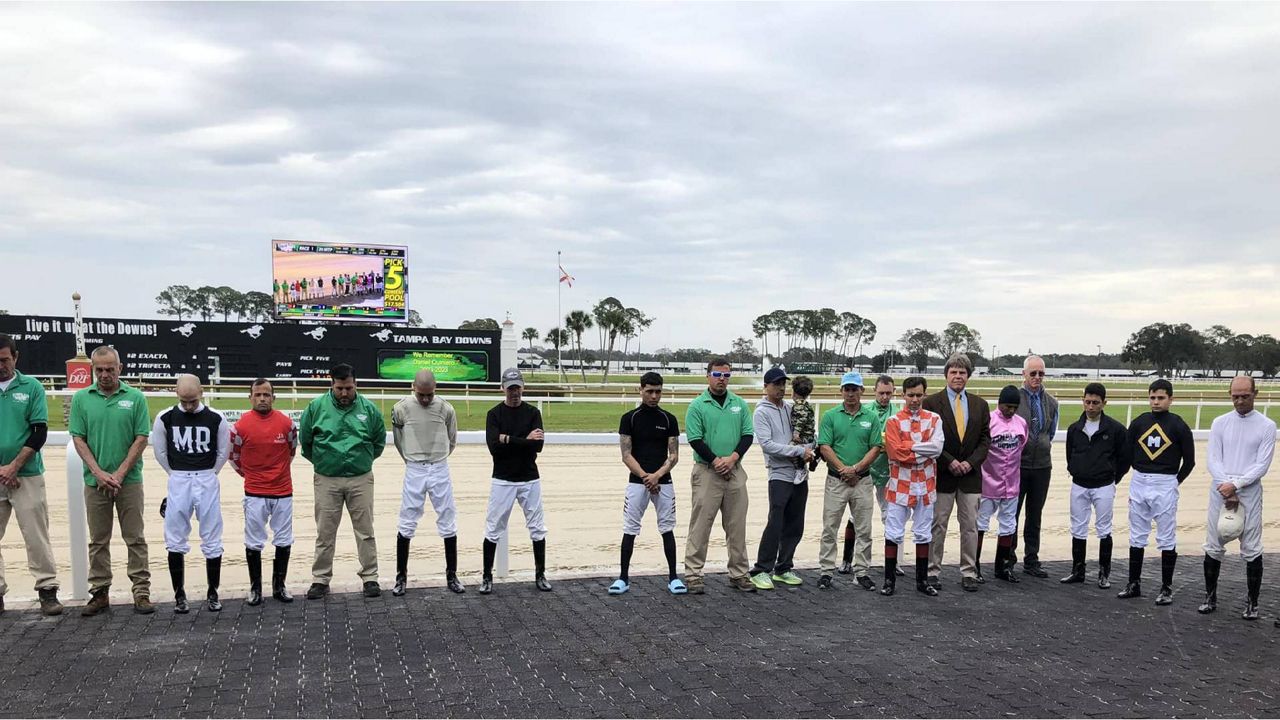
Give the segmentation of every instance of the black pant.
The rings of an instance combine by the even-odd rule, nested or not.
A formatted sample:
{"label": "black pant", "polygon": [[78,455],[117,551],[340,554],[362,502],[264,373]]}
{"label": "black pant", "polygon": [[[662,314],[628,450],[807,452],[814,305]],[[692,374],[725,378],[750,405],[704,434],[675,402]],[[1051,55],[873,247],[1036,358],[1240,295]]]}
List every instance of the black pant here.
{"label": "black pant", "polygon": [[755,568],[750,573],[754,575],[761,572],[781,574],[791,570],[795,550],[802,537],[809,482],[795,484],[784,481],[770,481],[768,485],[769,509],[767,524],[760,540]]}
{"label": "black pant", "polygon": [[[1051,473],[1051,468],[1035,469],[1024,469],[1020,473],[1020,487],[1018,513],[1023,523],[1024,556],[1023,561],[1024,567],[1039,565],[1038,553],[1040,545],[1040,536],[1042,512],[1047,499]],[[1015,531],[1014,550],[1017,546],[1017,536]],[[1025,518],[1021,518],[1025,506]]]}

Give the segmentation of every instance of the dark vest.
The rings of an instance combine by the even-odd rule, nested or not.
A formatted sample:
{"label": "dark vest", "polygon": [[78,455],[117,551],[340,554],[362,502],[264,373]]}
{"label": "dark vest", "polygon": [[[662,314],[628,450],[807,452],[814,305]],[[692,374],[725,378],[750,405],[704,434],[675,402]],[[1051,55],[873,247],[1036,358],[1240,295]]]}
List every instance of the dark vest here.
{"label": "dark vest", "polygon": [[176,407],[168,409],[160,416],[165,432],[165,440],[167,447],[167,458],[171,468],[176,471],[213,470],[216,461],[219,425],[224,421],[221,415],[205,405],[201,410],[195,413],[187,413]]}

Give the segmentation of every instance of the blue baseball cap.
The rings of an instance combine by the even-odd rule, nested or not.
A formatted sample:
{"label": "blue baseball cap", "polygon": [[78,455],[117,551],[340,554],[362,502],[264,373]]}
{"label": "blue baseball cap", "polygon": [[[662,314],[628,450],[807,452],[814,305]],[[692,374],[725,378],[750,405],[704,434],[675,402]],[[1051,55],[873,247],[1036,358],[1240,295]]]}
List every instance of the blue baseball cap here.
{"label": "blue baseball cap", "polygon": [[784,380],[789,379],[785,372],[785,371],[778,367],[775,367],[768,370],[764,375],[763,382],[767,385],[775,383],[780,380]]}
{"label": "blue baseball cap", "polygon": [[863,378],[860,372],[856,371],[851,371],[844,374],[841,379],[841,386],[851,385],[855,385],[859,387],[864,387]]}

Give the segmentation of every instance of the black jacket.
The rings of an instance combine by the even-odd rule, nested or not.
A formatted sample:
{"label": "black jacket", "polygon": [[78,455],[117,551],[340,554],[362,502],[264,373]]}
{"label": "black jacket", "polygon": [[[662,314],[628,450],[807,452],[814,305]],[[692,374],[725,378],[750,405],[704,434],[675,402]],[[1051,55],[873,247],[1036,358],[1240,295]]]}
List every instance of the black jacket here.
{"label": "black jacket", "polygon": [[1128,445],[1126,429],[1121,423],[1103,413],[1097,430],[1091,438],[1084,432],[1087,416],[1082,412],[1080,419],[1068,427],[1066,439],[1066,451],[1068,470],[1074,484],[1087,488],[1100,488],[1113,483],[1118,484],[1130,468],[1131,451]]}

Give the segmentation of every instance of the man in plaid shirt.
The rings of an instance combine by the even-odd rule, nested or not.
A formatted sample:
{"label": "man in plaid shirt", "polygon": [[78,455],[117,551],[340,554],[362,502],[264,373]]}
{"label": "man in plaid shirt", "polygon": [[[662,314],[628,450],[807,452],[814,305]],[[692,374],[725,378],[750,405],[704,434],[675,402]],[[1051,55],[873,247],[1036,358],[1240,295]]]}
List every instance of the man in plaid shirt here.
{"label": "man in plaid shirt", "polygon": [[918,591],[934,597],[939,592],[927,582],[934,504],[936,500],[937,457],[941,454],[944,440],[941,416],[921,408],[927,388],[924,377],[912,376],[903,381],[904,409],[885,420],[883,448],[889,459],[889,478],[886,486],[885,531],[885,578],[881,593],[887,596],[895,592],[898,549],[904,540],[906,517],[911,516],[913,533],[916,546],[916,586]]}

